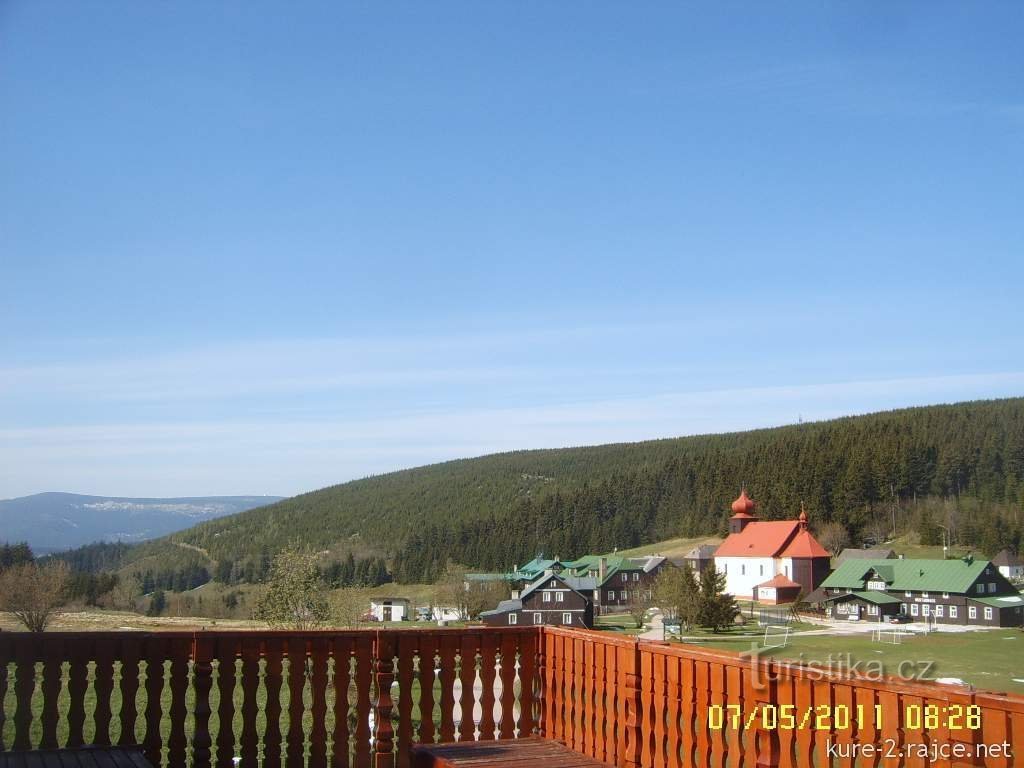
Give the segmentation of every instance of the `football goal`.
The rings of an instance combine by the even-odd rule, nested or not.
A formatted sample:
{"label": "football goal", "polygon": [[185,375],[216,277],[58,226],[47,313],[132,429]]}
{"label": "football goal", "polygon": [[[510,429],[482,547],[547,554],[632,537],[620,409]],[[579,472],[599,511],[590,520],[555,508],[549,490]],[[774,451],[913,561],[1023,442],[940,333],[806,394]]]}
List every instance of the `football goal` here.
{"label": "football goal", "polygon": [[787,647],[791,628],[788,624],[782,625],[770,624],[766,624],[764,628],[764,634],[762,646],[765,649],[770,648]]}

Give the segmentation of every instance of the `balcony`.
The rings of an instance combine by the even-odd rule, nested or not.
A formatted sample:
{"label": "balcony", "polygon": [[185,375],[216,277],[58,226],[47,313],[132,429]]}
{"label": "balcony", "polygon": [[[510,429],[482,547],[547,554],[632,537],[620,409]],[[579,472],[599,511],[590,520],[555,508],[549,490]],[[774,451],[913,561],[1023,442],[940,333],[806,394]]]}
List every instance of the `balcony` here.
{"label": "balcony", "polygon": [[[826,743],[842,747],[885,742],[962,745],[963,749],[1005,741],[1024,750],[1024,698],[923,683],[868,679],[686,646],[644,642],[595,632],[528,627],[381,631],[25,634],[0,632],[0,752],[99,744],[140,745],[153,766],[408,766],[414,743],[536,738],[559,741],[577,753],[620,768],[827,765]],[[938,765],[1013,766],[1015,758],[940,759]],[[899,760],[869,760],[855,764],[925,766],[930,761],[915,755]],[[949,718],[951,712],[975,713],[978,719]]]}

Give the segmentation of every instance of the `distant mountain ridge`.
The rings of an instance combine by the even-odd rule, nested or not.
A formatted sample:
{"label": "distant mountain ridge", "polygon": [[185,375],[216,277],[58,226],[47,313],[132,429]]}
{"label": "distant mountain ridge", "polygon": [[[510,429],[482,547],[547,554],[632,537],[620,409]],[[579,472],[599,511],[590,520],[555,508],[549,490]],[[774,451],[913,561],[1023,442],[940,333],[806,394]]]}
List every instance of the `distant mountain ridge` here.
{"label": "distant mountain ridge", "polygon": [[0,501],[0,540],[28,542],[38,555],[100,541],[138,542],[166,535],[200,523],[280,501],[282,496],[227,496],[160,498],[142,498],[97,496],[58,492],[46,492],[28,496]]}
{"label": "distant mountain ridge", "polygon": [[451,461],[361,479],[311,492],[234,516],[203,523],[131,549],[119,561],[127,570],[179,568],[184,550],[203,553],[203,566],[228,583],[258,580],[275,553],[288,543],[299,543],[319,552],[355,551],[357,555],[386,555],[396,581],[410,583],[434,582],[449,560],[474,568],[500,571],[543,552],[563,557],[628,548],[676,537],[723,534],[731,501],[744,483],[758,501],[764,519],[791,519],[805,503],[814,527],[833,520],[842,523],[855,538],[887,531],[897,516],[900,530],[917,529],[923,539],[934,535],[941,518],[924,514],[923,501],[948,502],[957,509],[959,542],[994,552],[1005,546],[1017,550],[1024,538],[1020,516],[1001,512],[1024,506],[1024,397],[912,408],[743,432],[559,449],[519,451]]}

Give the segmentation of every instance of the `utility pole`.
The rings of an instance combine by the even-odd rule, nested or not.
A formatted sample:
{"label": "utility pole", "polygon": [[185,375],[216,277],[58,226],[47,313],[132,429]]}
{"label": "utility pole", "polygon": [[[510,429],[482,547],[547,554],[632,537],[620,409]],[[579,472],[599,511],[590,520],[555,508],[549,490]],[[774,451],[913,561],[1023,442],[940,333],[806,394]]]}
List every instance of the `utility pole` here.
{"label": "utility pole", "polygon": [[938,527],[942,528],[944,532],[943,537],[943,560],[947,560],[947,552],[949,547],[948,545],[951,539],[949,530],[945,525],[938,524]]}
{"label": "utility pole", "polygon": [[897,503],[895,491],[893,482],[890,485],[892,500],[891,515],[892,513],[892,538],[896,539],[896,511]]}

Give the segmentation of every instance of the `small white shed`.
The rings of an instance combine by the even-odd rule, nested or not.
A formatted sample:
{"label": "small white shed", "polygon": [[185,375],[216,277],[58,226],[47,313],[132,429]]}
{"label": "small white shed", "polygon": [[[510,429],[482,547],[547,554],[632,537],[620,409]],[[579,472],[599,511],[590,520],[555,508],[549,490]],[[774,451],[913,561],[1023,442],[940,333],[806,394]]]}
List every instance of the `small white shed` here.
{"label": "small white shed", "polygon": [[409,613],[410,602],[409,599],[397,597],[383,597],[371,600],[370,607],[370,613],[375,620],[385,622],[406,620],[410,618]]}

